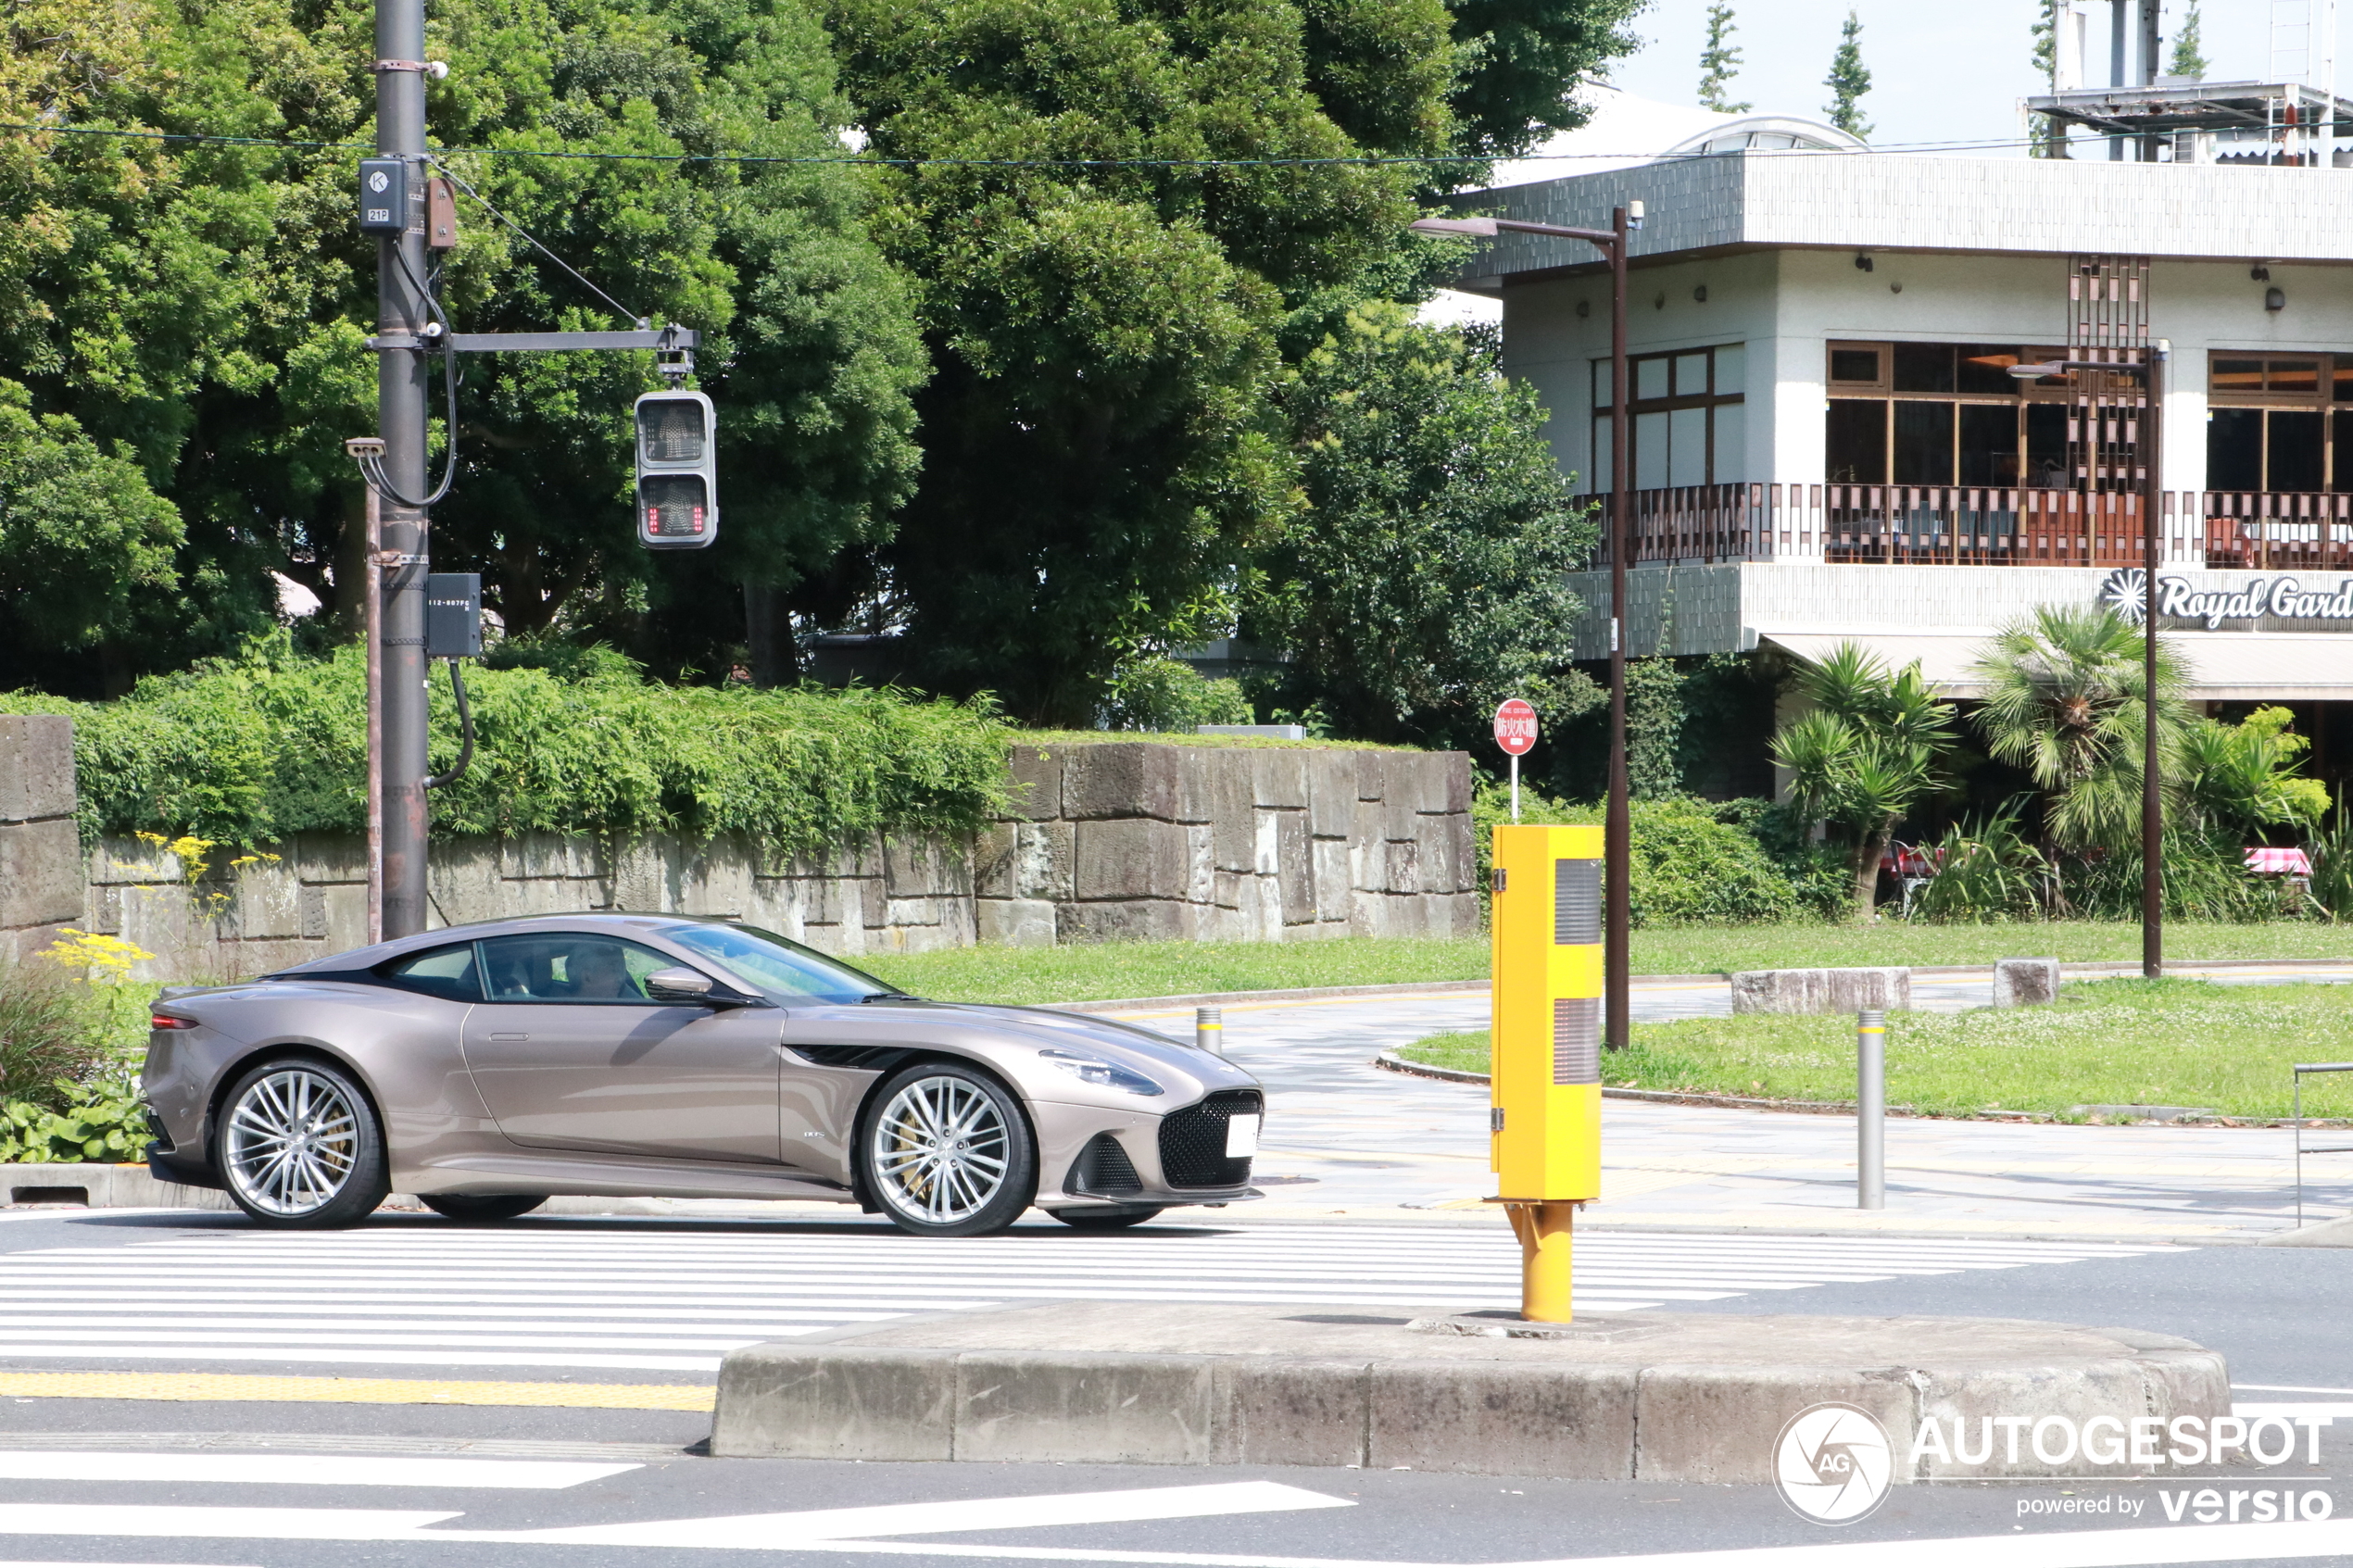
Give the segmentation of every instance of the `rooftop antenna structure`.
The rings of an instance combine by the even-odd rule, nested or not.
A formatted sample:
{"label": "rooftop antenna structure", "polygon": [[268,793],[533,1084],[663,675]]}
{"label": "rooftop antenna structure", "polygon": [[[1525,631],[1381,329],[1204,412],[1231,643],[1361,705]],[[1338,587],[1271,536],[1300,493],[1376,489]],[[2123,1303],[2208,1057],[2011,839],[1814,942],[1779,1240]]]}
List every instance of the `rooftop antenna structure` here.
{"label": "rooftop antenna structure", "polygon": [[2335,71],[2335,0],[2270,0],[2270,81],[2280,82],[2300,82],[2326,93],[2333,90]]}

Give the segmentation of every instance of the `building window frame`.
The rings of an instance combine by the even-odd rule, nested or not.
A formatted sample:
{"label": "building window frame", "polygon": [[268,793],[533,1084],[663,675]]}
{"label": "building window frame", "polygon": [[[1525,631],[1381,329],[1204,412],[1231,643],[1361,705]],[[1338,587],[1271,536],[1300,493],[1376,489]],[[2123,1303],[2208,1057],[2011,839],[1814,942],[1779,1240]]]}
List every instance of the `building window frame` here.
{"label": "building window frame", "polygon": [[[2023,383],[2008,377],[2009,366],[2068,358],[2063,349],[2037,345],[1899,340],[1830,340],[1824,344],[1825,477],[1831,483],[2007,489],[2068,487],[2064,425],[2029,412],[2036,405],[2068,406],[2073,396],[2069,377],[2059,374]],[[1981,439],[1986,421],[1965,415],[1970,408],[2011,410],[2011,439],[1995,445]],[[1877,420],[1855,408],[1833,409],[1835,404],[1876,406]],[[1972,426],[1982,434],[1974,443],[1965,438]],[[1985,472],[1969,472],[1982,460]]]}
{"label": "building window frame", "polygon": [[[1629,461],[1636,477],[1642,474],[1646,459],[1642,449],[1646,432],[1669,431],[1680,421],[1688,431],[1692,413],[1699,416],[1702,464],[1701,485],[1723,483],[1717,461],[1723,409],[1745,408],[1745,341],[1629,355],[1629,406],[1633,422],[1629,433]],[[1590,361],[1592,492],[1606,491],[1614,408],[1611,395],[1612,361],[1605,356]],[[1644,395],[1645,383],[1663,389]]]}
{"label": "building window frame", "polygon": [[[2217,347],[2208,350],[2207,420],[2208,489],[2270,494],[2353,491],[2353,355],[2262,348],[2234,349]],[[2252,448],[2225,462],[2218,454],[2217,442],[2226,429],[2246,430],[2248,413],[2254,413]],[[2283,434],[2309,418],[2315,436],[2298,440]],[[2250,457],[2255,484],[2216,483],[2218,478],[2243,479]],[[2308,439],[2318,448],[2284,453],[2283,445],[2304,447]],[[2309,484],[2279,483],[2296,476],[2315,481]]]}

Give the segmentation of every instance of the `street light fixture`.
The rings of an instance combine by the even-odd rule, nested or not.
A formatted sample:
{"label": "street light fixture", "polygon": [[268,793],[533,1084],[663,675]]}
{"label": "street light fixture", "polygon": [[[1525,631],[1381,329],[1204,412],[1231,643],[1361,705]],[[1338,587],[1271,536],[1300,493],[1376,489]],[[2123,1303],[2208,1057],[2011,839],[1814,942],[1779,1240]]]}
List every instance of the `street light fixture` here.
{"label": "street light fixture", "polygon": [[2144,583],[2144,737],[2142,819],[2143,884],[2142,888],[2143,966],[2145,978],[2160,977],[2163,966],[2161,874],[2162,832],[2157,679],[2159,535],[2162,370],[2170,355],[2170,340],[2154,339],[2140,364],[2079,360],[2060,360],[2011,366],[2008,374],[2023,382],[2077,370],[2137,371],[2144,377],[2144,408],[2137,457],[2142,468]]}
{"label": "street light fixture", "polygon": [[1426,218],[1415,220],[1409,228],[1419,233],[1491,238],[1504,232],[1585,241],[1602,250],[1609,260],[1612,292],[1612,495],[1607,524],[1610,568],[1610,730],[1604,832],[1604,1047],[1624,1049],[1629,1039],[1630,818],[1628,800],[1626,679],[1623,621],[1626,597],[1627,533],[1631,504],[1629,452],[1627,318],[1629,235],[1643,222],[1644,204],[1637,199],[1614,209],[1610,230],[1593,230],[1491,217]]}

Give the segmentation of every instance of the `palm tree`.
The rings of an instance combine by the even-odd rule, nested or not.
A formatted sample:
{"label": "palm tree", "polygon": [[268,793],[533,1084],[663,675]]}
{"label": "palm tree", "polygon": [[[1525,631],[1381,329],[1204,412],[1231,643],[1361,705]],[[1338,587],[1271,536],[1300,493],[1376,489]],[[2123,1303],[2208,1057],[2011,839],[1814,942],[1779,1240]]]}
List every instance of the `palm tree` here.
{"label": "palm tree", "polygon": [[1849,642],[1804,670],[1798,684],[1814,709],[1782,726],[1771,744],[1774,760],[1793,772],[1793,797],[1808,818],[1837,825],[1853,836],[1854,917],[1868,920],[1872,909],[1880,863],[1894,828],[1918,799],[1941,784],[1943,763],[1955,740],[1952,706],[1937,700],[1921,677],[1918,662],[1892,673],[1877,657]]}
{"label": "palm tree", "polygon": [[[1974,662],[1972,673],[1987,693],[1976,718],[1992,757],[2022,768],[2053,799],[2045,815],[2046,835],[2056,846],[2125,847],[2133,842],[2139,824],[2145,692],[2143,633],[2105,605],[2042,606],[2000,629]],[[2178,755],[2186,716],[2179,661],[2170,646],[2159,643],[2157,686],[2160,767]]]}

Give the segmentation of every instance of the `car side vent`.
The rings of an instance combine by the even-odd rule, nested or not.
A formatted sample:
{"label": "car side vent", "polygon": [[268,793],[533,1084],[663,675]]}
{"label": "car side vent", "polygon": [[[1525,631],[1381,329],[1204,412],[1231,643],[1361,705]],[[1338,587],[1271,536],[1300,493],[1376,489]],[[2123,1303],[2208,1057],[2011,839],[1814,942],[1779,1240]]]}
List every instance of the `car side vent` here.
{"label": "car side vent", "polygon": [[1171,1186],[1187,1188],[1239,1186],[1249,1182],[1252,1161],[1249,1157],[1227,1157],[1227,1122],[1237,1115],[1263,1116],[1263,1095],[1255,1090],[1219,1090],[1200,1103],[1163,1117],[1159,1133],[1159,1148],[1164,1176]]}
{"label": "car side vent", "polygon": [[1071,1193],[1103,1196],[1138,1193],[1143,1189],[1140,1178],[1123,1147],[1112,1133],[1099,1133],[1082,1149],[1064,1185]]}
{"label": "car side vent", "polygon": [[904,1047],[836,1045],[795,1044],[788,1047],[799,1056],[817,1065],[869,1071],[880,1073],[891,1070],[910,1054]]}

